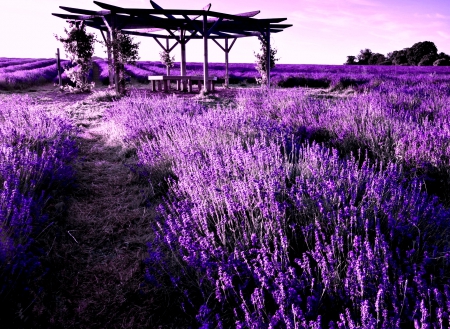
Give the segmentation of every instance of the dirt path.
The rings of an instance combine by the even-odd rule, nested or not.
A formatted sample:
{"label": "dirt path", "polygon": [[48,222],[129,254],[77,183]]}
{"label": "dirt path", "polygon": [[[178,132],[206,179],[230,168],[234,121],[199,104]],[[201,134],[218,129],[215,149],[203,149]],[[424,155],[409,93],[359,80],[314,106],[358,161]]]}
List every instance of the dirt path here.
{"label": "dirt path", "polygon": [[[104,117],[105,111],[112,103],[94,101],[85,94],[65,94],[51,88],[37,90],[29,94],[50,110],[61,110],[82,130],[78,137],[79,155],[74,165],[77,184],[65,205],[66,211],[55,226],[46,231],[48,241],[53,241],[48,249],[47,267],[51,269],[46,279],[43,292],[33,306],[33,328],[152,328],[161,323],[161,318],[171,318],[170,304],[158,290],[143,285],[145,270],[143,261],[147,256],[147,242],[152,240],[152,222],[156,215],[154,207],[161,201],[152,197],[148,182],[129,169],[138,161],[133,152],[125,148],[120,140],[115,139],[115,128]],[[239,90],[221,88],[210,101],[215,102],[234,99]],[[177,92],[178,97],[191,98],[197,95]],[[142,92],[151,92],[143,88]]]}
{"label": "dirt path", "polygon": [[[76,170],[77,186],[67,205],[67,210],[64,222],[59,223],[59,232],[55,233],[56,241],[49,255],[49,266],[51,270],[50,287],[45,287],[43,296],[35,306],[35,312],[39,314],[39,322],[43,328],[53,327],[70,328],[136,328],[151,324],[152,300],[143,295],[144,269],[142,260],[147,256],[147,242],[151,240],[152,231],[150,222],[154,215],[152,207],[148,207],[149,195],[148,184],[128,168],[136,162],[135,157],[124,149],[119,141],[113,140],[114,127],[104,121],[104,110],[112,103],[102,103],[87,100],[86,97],[71,95],[59,101],[47,95],[42,102],[62,106],[67,114],[82,131],[78,139],[80,154],[73,168]],[[80,98],[75,103],[71,98]]]}

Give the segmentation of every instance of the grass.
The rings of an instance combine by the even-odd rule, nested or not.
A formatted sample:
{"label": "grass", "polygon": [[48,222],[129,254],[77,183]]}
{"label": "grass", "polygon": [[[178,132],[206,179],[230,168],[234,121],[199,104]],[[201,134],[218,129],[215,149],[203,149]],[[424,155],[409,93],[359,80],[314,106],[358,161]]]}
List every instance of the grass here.
{"label": "grass", "polygon": [[[249,116],[244,120],[234,118],[232,111],[245,106],[245,97],[237,97],[234,88],[251,91],[258,88],[247,81],[213,93],[188,94],[174,91],[165,96],[147,91],[148,85],[133,85],[139,88],[132,97],[117,98],[108,88],[88,95],[69,95],[43,88],[29,90],[39,103],[50,111],[57,109],[82,130],[76,141],[80,151],[78,159],[73,165],[77,183],[69,192],[71,197],[57,199],[48,206],[53,221],[39,235],[40,246],[44,251],[43,264],[51,270],[42,281],[42,289],[28,305],[12,305],[15,327],[50,328],[190,328],[209,321],[207,309],[198,310],[198,305],[205,301],[212,311],[220,310],[220,306],[209,293],[214,285],[206,282],[206,274],[187,265],[174,248],[158,241],[158,223],[163,224],[165,216],[171,213],[158,211],[157,207],[162,204],[170,205],[169,198],[179,203],[190,192],[175,194],[177,183],[188,184],[202,181],[196,175],[207,167],[200,159],[216,159],[211,145],[219,144],[233,134],[250,137],[235,145],[242,153],[234,153],[233,148],[221,146],[220,155],[231,154],[223,158],[230,171],[223,173],[247,179],[260,167],[245,167],[245,174],[233,169],[235,164],[250,162],[251,155],[244,152],[259,138],[255,127],[271,128],[276,123],[287,122],[288,118],[277,115],[283,105],[295,103],[296,99],[289,99],[289,91],[280,88],[277,98],[291,102],[283,103],[261,97],[253,99],[248,111],[265,110],[264,115]],[[127,101],[135,105],[129,109],[133,115],[145,113],[152,108],[140,103],[138,95],[156,95],[168,100],[166,104],[167,112],[173,111],[171,106],[184,99],[198,105],[188,113],[193,121],[177,122],[180,131],[166,131],[160,135],[151,130],[169,122],[169,116],[143,116],[135,123],[143,126],[142,130],[124,121],[118,122],[105,115],[109,108],[125,105]],[[334,158],[331,163],[321,162],[321,149],[312,147],[305,152],[301,163],[294,168],[293,175],[311,170],[309,176],[322,185],[323,191],[333,190],[328,185],[326,170],[337,176],[342,175],[349,182],[344,192],[336,189],[334,193],[354,193],[355,200],[359,200],[358,189],[350,184],[350,172],[344,164],[332,167],[342,159]],[[186,156],[177,164],[169,155],[166,160],[144,165],[139,159],[144,144],[163,140],[163,134],[168,142],[172,137],[174,145],[185,145]],[[354,98],[363,89],[352,81],[341,81],[337,84],[305,89],[310,99],[338,102]],[[338,140],[335,133],[329,129],[308,131],[308,135],[299,129],[296,133],[302,138],[339,149],[339,154],[353,153],[366,141]],[[214,134],[209,131],[201,134],[203,120],[199,114],[211,115],[211,128],[219,112],[230,121]],[[246,186],[273,188],[270,168],[262,161],[259,165],[267,171],[267,177],[261,174],[260,181],[246,180]],[[269,159],[280,150],[268,137],[265,142],[257,145]],[[227,231],[223,231],[234,239],[227,244],[229,248],[254,237],[233,235]],[[266,303],[260,308],[262,318],[274,310],[275,302],[267,298]],[[242,213],[228,205],[240,215],[236,218],[258,217],[258,211]],[[177,270],[182,289],[177,288],[170,273]],[[162,254],[160,262],[149,261],[149,252]],[[194,306],[181,303],[188,300],[182,290],[188,288]],[[334,204],[323,202],[328,216],[332,216]],[[309,188],[310,181],[298,179],[298,188]],[[203,183],[206,188],[215,182],[211,173]],[[223,186],[211,187],[208,196],[212,198]],[[228,192],[239,198],[244,187]],[[288,192],[281,195],[273,194],[274,203],[287,196]],[[303,247],[300,243],[292,245],[291,255]],[[420,230],[440,230],[420,223]],[[199,165],[198,171],[189,173],[192,163]],[[291,232],[299,240],[301,235],[298,227]],[[305,196],[304,203],[313,205],[314,199]],[[188,134],[187,124],[193,124],[193,135]],[[225,310],[225,317],[232,318],[232,311]],[[314,211],[317,220],[321,218],[317,207]],[[228,321],[225,327],[234,327],[236,323]],[[186,142],[194,135],[198,136],[190,144]],[[376,161],[376,154],[369,154],[370,160]],[[195,157],[189,158],[191,150],[196,150]],[[304,218],[310,209],[302,208]],[[280,210],[269,208],[271,215]],[[148,104],[160,102],[152,98]],[[205,198],[193,195],[192,200]],[[340,258],[340,264],[345,264],[345,258]],[[316,242],[311,236],[307,243]],[[233,277],[234,284],[239,284],[238,279]],[[174,153],[175,148],[163,152]],[[218,110],[215,105],[220,105],[224,110]],[[292,212],[292,219],[299,214]],[[262,244],[263,236],[257,236]],[[152,267],[159,271],[151,273]],[[148,284],[151,276],[154,283]],[[344,276],[343,269],[338,274]]]}

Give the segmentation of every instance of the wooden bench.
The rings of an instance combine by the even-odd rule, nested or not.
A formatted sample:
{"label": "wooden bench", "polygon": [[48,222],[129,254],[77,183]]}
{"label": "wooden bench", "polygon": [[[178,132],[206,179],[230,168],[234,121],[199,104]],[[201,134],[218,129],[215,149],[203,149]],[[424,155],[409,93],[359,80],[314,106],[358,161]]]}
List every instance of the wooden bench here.
{"label": "wooden bench", "polygon": [[[170,81],[176,80],[177,84],[177,90],[182,90],[182,82],[187,82],[187,86],[188,92],[192,92],[192,83],[196,81],[198,88],[199,93],[202,88],[202,83],[204,79],[203,76],[170,76],[164,75],[166,76],[148,76],[148,80],[150,81],[150,89],[155,92],[156,90],[168,92],[170,85]],[[210,84],[210,90],[214,92],[214,83],[217,79],[217,77],[209,77],[208,81]]]}
{"label": "wooden bench", "polygon": [[[192,92],[192,82],[195,81],[197,82],[198,90],[200,92],[202,88],[202,84],[204,80],[204,77],[202,76],[190,76],[190,77],[188,80],[188,91],[191,92]],[[208,77],[208,83],[210,83],[210,88],[208,88],[212,91],[215,91],[215,83],[213,82],[217,81],[217,77]]]}

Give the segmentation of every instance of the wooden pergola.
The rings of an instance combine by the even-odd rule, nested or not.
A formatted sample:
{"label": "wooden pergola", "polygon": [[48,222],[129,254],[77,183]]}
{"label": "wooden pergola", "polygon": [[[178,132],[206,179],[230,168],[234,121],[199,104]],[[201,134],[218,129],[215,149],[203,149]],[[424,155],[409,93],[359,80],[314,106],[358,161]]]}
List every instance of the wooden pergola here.
{"label": "wooden pergola", "polygon": [[[192,39],[203,39],[204,50],[203,73],[205,91],[209,91],[208,76],[208,39],[212,39],[225,53],[226,75],[226,85],[228,85],[228,55],[235,42],[239,38],[255,36],[267,44],[266,64],[268,85],[270,86],[270,33],[278,33],[293,25],[290,24],[281,24],[286,18],[253,19],[260,11],[249,12],[233,15],[210,11],[210,4],[199,10],[163,9],[153,1],[149,0],[154,9],[145,9],[123,8],[96,1],[92,1],[104,10],[96,11],[59,6],[64,10],[74,14],[61,14],[53,13],[52,15],[68,20],[84,21],[85,25],[100,30],[105,41],[111,41],[114,36],[113,32],[114,28],[125,34],[150,37],[154,38],[161,47],[169,53],[179,44],[181,48],[180,75],[186,76],[186,43]],[[108,61],[116,62],[108,48]],[[217,40],[224,39],[226,45],[222,46]],[[174,45],[168,47],[171,39],[176,41]],[[158,39],[166,39],[165,46]],[[115,81],[118,81],[117,71],[115,74]],[[163,30],[168,34],[159,34]],[[110,81],[112,81],[112,74],[110,70]],[[119,83],[115,83],[117,92]],[[233,39],[230,46],[229,39]]]}

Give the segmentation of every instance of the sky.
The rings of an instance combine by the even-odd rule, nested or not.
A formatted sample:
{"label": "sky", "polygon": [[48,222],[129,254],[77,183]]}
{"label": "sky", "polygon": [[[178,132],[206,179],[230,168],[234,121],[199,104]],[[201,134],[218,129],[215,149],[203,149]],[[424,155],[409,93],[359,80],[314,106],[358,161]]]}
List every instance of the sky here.
{"label": "sky", "polygon": [[[164,9],[200,9],[210,2],[212,11],[233,14],[257,10],[262,11],[254,18],[288,18],[284,23],[294,25],[280,33],[272,34],[271,43],[277,50],[278,64],[341,64],[345,62],[348,55],[357,55],[361,49],[369,48],[374,52],[385,54],[408,47],[419,41],[433,41],[440,52],[450,53],[450,0],[244,0],[228,0],[224,1],[204,0],[155,0]],[[58,6],[72,7],[93,10],[102,10],[90,0],[0,0],[0,57],[39,58],[55,57],[56,48],[60,48],[62,59],[66,57],[61,43],[55,39],[54,34],[65,36],[64,28],[68,26],[65,20],[51,15],[51,13],[67,13]],[[229,55],[229,62],[234,63],[255,63],[255,53],[259,51],[259,40],[255,37],[238,39]],[[153,38],[134,37],[135,42],[140,42],[139,51],[140,60],[158,61],[161,49]],[[203,44],[201,40],[190,40],[186,47],[188,62],[203,62]],[[152,8],[149,0],[103,0],[102,2],[126,8]],[[208,47],[209,62],[224,62],[224,52],[213,42],[209,40]],[[106,57],[105,50],[102,45],[96,43],[94,56]],[[178,45],[172,52],[176,61],[180,61],[180,48]],[[101,34],[88,26],[87,31],[96,34],[98,39],[102,40]]]}

